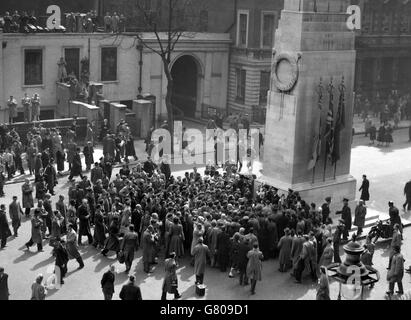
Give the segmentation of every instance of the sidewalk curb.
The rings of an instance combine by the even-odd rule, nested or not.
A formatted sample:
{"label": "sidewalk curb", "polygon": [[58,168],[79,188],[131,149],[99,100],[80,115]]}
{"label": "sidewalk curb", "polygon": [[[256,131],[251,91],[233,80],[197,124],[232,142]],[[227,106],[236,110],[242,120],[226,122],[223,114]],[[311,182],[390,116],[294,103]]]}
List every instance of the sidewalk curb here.
{"label": "sidewalk curb", "polygon": [[[411,126],[400,126],[396,128],[393,128],[394,131],[406,129],[407,129]],[[355,137],[357,135],[364,135],[365,133],[365,131],[359,131],[354,133]]]}

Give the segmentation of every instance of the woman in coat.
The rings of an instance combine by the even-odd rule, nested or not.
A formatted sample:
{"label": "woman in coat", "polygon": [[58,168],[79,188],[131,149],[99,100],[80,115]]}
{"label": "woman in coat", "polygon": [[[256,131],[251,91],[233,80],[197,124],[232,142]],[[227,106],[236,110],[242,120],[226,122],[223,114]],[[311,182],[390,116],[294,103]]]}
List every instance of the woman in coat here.
{"label": "woman in coat", "polygon": [[255,293],[255,289],[257,281],[261,281],[262,277],[261,278],[262,270],[262,263],[263,255],[261,251],[260,251],[258,247],[258,243],[254,243],[253,245],[253,249],[248,252],[247,256],[248,260],[247,269],[247,277],[250,279],[251,283],[251,294],[254,295]]}
{"label": "woman in coat", "polygon": [[289,228],[284,229],[285,234],[280,240],[278,244],[279,254],[279,271],[281,272],[285,272],[289,269],[291,262],[291,251],[292,247],[293,239],[290,235],[290,231]]}
{"label": "woman in coat", "polygon": [[40,275],[38,275],[34,283],[32,284],[31,289],[32,291],[31,300],[45,300],[45,298],[47,294],[47,290],[43,284],[42,285],[43,277],[40,273]]}
{"label": "woman in coat", "polygon": [[334,250],[332,244],[332,240],[331,238],[327,238],[326,242],[326,246],[321,256],[318,264],[320,267],[323,266],[327,267],[328,266],[332,263],[334,255]]}
{"label": "woman in coat", "polygon": [[178,217],[174,217],[173,222],[173,224],[170,229],[170,239],[168,255],[172,252],[175,252],[177,258],[181,258],[184,254],[184,245],[183,247],[184,237],[183,228]]}
{"label": "woman in coat", "polygon": [[25,216],[28,217],[30,213],[31,208],[35,207],[34,206],[33,193],[33,188],[31,184],[29,179],[25,179],[25,183],[22,186],[22,205],[25,210]]}
{"label": "woman in coat", "polygon": [[317,293],[316,300],[330,300],[329,291],[329,282],[328,278],[327,271],[326,267],[322,266],[320,268],[321,277],[320,275],[318,290],[317,288]]}
{"label": "woman in coat", "polygon": [[174,294],[175,299],[179,299],[181,296],[178,291],[178,280],[176,272],[177,266],[177,264],[175,260],[175,253],[171,253],[170,258],[165,261],[165,277],[163,282],[162,291],[162,295],[161,300],[166,300],[167,296],[167,293]]}
{"label": "woman in coat", "polygon": [[357,235],[359,235],[363,232],[363,228],[365,224],[365,219],[367,211],[367,209],[364,205],[364,201],[363,200],[359,200],[359,204],[357,206],[355,210],[355,214],[354,225],[358,227]]}

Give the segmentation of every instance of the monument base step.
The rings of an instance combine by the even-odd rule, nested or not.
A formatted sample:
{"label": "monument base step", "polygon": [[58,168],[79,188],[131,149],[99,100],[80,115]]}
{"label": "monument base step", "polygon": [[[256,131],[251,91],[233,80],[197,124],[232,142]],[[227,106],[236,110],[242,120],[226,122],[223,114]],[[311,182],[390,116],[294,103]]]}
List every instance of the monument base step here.
{"label": "monument base step", "polygon": [[[332,198],[331,207],[331,213],[341,209],[343,198],[347,198],[351,201],[355,200],[356,183],[356,179],[350,175],[340,176],[335,179],[312,183],[309,182],[296,184],[290,184],[279,181],[271,177],[266,177],[263,172],[263,175],[257,179],[257,182],[254,187],[257,188],[262,184],[266,184],[274,187],[278,189],[280,194],[287,194],[289,189],[299,192],[300,196],[308,203],[315,203],[318,207],[324,202],[326,197],[330,196]],[[353,203],[350,203],[350,207],[353,207]]]}

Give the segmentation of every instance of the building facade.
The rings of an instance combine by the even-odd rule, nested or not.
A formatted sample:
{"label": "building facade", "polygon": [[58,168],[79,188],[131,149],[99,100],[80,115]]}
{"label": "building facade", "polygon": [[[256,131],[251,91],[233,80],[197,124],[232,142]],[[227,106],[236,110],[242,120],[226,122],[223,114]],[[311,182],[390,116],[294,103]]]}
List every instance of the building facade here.
{"label": "building facade", "polygon": [[410,93],[411,89],[410,85],[411,81],[411,1],[407,0],[362,0],[356,2],[362,7],[362,27],[356,38],[356,49],[357,53],[356,68],[356,78],[355,91],[366,95],[371,98],[375,98],[377,93],[382,97],[384,97],[393,90],[397,90],[403,93]]}
{"label": "building facade", "polygon": [[[35,92],[40,95],[43,114],[48,118],[56,116],[54,112],[57,102],[56,90],[58,77],[58,62],[61,57],[65,57],[67,73],[79,73],[81,61],[84,57],[89,60],[90,81],[103,83],[103,95],[106,100],[122,102],[127,105],[141,93],[150,93],[156,97],[156,116],[164,119],[166,115],[165,99],[167,83],[160,57],[148,49],[138,46],[138,42],[133,34],[111,35],[96,33],[88,34],[62,33],[6,34],[0,33],[0,42],[2,46],[0,53],[0,99],[1,113],[0,122],[6,121],[6,102],[11,94],[19,101],[19,112],[22,112],[20,102],[25,92],[31,97]],[[228,62],[230,39],[228,34],[197,33],[194,37],[181,38],[172,55],[172,72],[176,77],[176,92],[183,92],[193,99],[188,111],[194,118],[210,108],[225,110],[228,78]],[[145,41],[155,48],[157,44],[153,34],[144,34]],[[182,74],[181,68],[186,69],[186,74]]]}

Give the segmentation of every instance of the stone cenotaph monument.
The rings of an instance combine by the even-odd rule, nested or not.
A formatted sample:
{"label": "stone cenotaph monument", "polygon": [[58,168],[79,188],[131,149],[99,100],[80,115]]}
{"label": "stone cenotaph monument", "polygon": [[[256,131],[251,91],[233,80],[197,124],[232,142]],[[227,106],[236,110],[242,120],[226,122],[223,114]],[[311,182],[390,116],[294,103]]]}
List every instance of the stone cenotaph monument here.
{"label": "stone cenotaph monument", "polygon": [[268,96],[268,101],[265,134],[263,170],[258,182],[276,187],[282,192],[286,192],[290,189],[297,191],[306,200],[320,205],[328,195],[338,207],[343,198],[355,199],[356,180],[350,174],[350,163],[352,136],[353,102],[353,91],[356,54],[354,48],[355,34],[345,25],[349,15],[345,12],[350,4],[347,0],[285,0],[278,29],[276,31],[272,63],[271,86]]}

